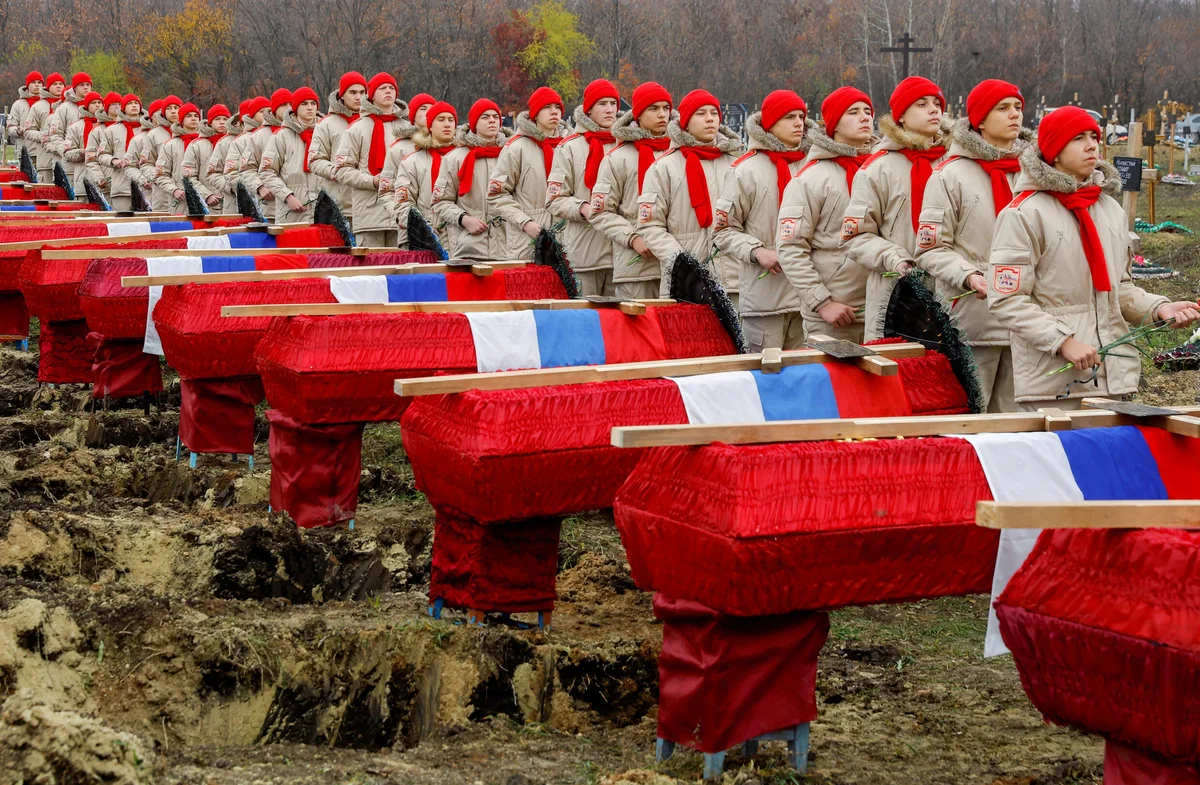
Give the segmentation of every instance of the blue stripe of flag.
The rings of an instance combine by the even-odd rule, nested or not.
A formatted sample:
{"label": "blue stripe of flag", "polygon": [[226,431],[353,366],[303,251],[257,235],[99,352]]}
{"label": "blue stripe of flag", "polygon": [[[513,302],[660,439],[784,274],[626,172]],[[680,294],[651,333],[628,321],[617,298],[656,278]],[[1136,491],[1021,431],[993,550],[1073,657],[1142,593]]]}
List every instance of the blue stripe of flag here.
{"label": "blue stripe of flag", "polygon": [[546,311],[533,311],[536,326],[541,366],[545,368],[604,364],[606,359],[605,346],[599,315],[596,310],[580,310]]}
{"label": "blue stripe of flag", "polygon": [[254,248],[275,248],[276,244],[275,237],[264,231],[260,232],[248,232],[234,233],[227,235],[230,241],[231,247],[239,249]]}
{"label": "blue stripe of flag", "polygon": [[190,231],[194,230],[193,224],[188,221],[162,221],[154,222],[153,220],[150,224],[150,229],[152,233],[158,233],[184,231]]}
{"label": "blue stripe of flag", "polygon": [[201,258],[202,264],[202,272],[207,273],[239,272],[256,270],[254,257],[222,256],[206,256]]}
{"label": "blue stripe of flag", "polygon": [[443,302],[448,300],[448,296],[446,279],[444,274],[411,274],[409,275],[387,275],[386,279],[389,302]]}
{"label": "blue stripe of flag", "polygon": [[1057,434],[1065,451],[1076,483],[1087,501],[1112,500],[1166,500],[1168,496],[1156,462],[1143,436],[1135,426],[1062,431]]}
{"label": "blue stripe of flag", "polygon": [[0,206],[0,211],[11,212],[29,212],[36,211],[36,205],[11,205],[9,206]]}
{"label": "blue stripe of flag", "polygon": [[823,364],[786,366],[778,373],[773,374],[756,371],[751,372],[758,389],[764,415],[767,421],[821,419],[835,419],[840,416],[831,379]]}

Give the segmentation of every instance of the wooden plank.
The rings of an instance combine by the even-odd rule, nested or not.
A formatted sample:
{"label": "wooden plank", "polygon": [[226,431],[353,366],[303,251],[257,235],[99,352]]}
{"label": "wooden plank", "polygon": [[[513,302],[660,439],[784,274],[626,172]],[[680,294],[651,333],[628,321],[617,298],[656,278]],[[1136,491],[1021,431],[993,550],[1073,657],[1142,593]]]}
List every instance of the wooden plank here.
{"label": "wooden plank", "polygon": [[[1046,412],[1005,414],[949,415],[938,416],[815,420],[723,425],[683,425],[618,427],[612,430],[612,444],[617,447],[636,448],[658,446],[706,445],[712,443],[755,444],[849,439],[868,439],[997,433],[1047,431]],[[1123,416],[1110,411],[1084,410],[1065,413],[1071,422],[1071,428],[1109,427],[1124,424]],[[1180,414],[1169,419],[1196,419],[1189,415],[1200,413],[1200,407],[1178,407]]]}
{"label": "wooden plank", "polygon": [[1088,409],[1099,409],[1114,412],[1120,417],[1122,425],[1142,425],[1164,429],[1175,434],[1200,438],[1200,418],[1183,415],[1172,415],[1165,413],[1171,410],[1161,407],[1152,407],[1120,401],[1113,401],[1101,398],[1085,398],[1081,404]]}
{"label": "wooden plank", "polygon": [[[762,365],[771,361],[770,349],[761,353],[589,366],[497,372],[493,373],[445,375],[396,380],[394,389],[398,395],[411,396],[457,393],[473,390],[500,390],[601,382],[689,376],[734,371],[765,370]],[[819,350],[805,349],[782,352],[777,350],[779,367],[835,361]],[[897,343],[875,347],[881,356],[895,359],[924,356],[925,348],[918,343]]]}
{"label": "wooden plank", "polygon": [[[100,244],[104,245],[142,242],[152,240],[177,239],[189,237],[218,236],[234,233],[263,230],[264,224],[248,224],[235,227],[217,227],[205,229],[173,232],[150,233],[139,235],[60,238],[4,243],[0,243],[0,253],[23,250],[35,250],[47,247],[80,244]],[[285,226],[303,227],[309,224],[289,224]]]}
{"label": "wooden plank", "polygon": [[874,375],[883,376],[897,376],[900,368],[894,360],[878,356],[866,356],[856,358],[852,361],[854,365]]}
{"label": "wooden plank", "polygon": [[[454,313],[541,310],[572,310],[596,308],[595,304],[582,300],[533,300],[379,303],[360,304],[354,303],[273,304],[267,305],[223,306],[222,316],[236,317],[283,316],[324,316],[369,313]],[[676,302],[668,298],[638,301],[647,305],[667,305]]]}
{"label": "wooden plank", "polygon": [[768,374],[772,374],[781,373],[783,366],[783,353],[781,349],[777,348],[765,348],[760,355],[760,372]]}
{"label": "wooden plank", "polygon": [[[197,249],[160,249],[156,248],[138,249],[125,249],[115,252],[109,249],[52,249],[43,251],[42,259],[86,259],[109,258],[117,254],[123,257],[155,258],[207,256],[242,256],[281,255],[322,253],[346,253],[360,249],[329,247],[331,248],[253,248],[201,250]],[[390,249],[372,249],[381,253],[390,252]]]}
{"label": "wooden plank", "polygon": [[[254,282],[331,277],[351,277],[365,275],[395,275],[440,273],[462,271],[462,268],[436,264],[411,263],[403,265],[385,265],[327,268],[304,268],[275,270],[144,276],[123,276],[122,287],[163,286],[239,282]],[[527,262],[493,262],[493,268],[505,269],[525,267]]]}
{"label": "wooden plank", "polygon": [[1131,500],[1125,501],[1073,502],[1007,502],[977,501],[976,525],[993,529],[1059,529],[1068,528],[1091,529],[1200,528],[1200,500]]}

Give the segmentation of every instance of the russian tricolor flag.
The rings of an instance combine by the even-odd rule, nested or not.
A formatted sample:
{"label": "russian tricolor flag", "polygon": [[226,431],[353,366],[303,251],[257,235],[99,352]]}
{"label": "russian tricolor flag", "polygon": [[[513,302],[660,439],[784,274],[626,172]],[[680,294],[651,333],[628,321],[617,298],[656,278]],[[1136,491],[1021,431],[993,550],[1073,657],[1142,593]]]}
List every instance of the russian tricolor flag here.
{"label": "russian tricolor flag", "polygon": [[352,276],[345,277],[333,276],[329,277],[331,292],[339,303],[430,302],[500,300],[507,299],[503,275],[481,276],[463,272]]}
{"label": "russian tricolor flag", "polygon": [[[197,250],[213,250],[235,248],[277,248],[276,237],[264,231],[252,231],[213,236],[188,237],[188,249]],[[108,237],[119,237],[185,231],[197,231],[196,225],[190,221],[133,221],[105,224]]]}
{"label": "russian tricolor flag", "polygon": [[475,349],[478,371],[483,372],[636,362],[667,359],[669,355],[655,309],[650,307],[640,316],[627,315],[616,309],[540,310],[467,313]]}
{"label": "russian tricolor flag", "polygon": [[[1195,468],[1200,465],[1200,445],[1197,440],[1168,433],[1161,429],[1126,426],[1045,433],[982,434],[963,437],[973,444],[996,502],[1056,502],[1188,499],[1200,498],[1200,479]],[[992,589],[993,600],[999,595],[1032,550],[1042,530],[1002,530]],[[994,611],[990,609],[984,656],[1006,653]]]}

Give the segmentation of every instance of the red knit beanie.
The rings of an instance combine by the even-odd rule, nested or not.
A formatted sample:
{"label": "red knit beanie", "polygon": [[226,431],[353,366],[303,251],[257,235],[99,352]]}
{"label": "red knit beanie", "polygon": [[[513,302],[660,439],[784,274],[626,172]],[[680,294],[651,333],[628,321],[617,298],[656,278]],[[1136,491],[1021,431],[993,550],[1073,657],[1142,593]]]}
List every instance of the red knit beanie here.
{"label": "red knit beanie", "polygon": [[93,90],[86,94],[80,104],[82,107],[86,108],[94,101],[100,101],[103,105],[103,96],[98,92]]}
{"label": "red knit beanie", "polygon": [[228,118],[231,117],[231,113],[229,109],[226,105],[218,103],[211,106],[207,113],[207,121],[210,125],[215,119],[222,117]]}
{"label": "red knit beanie", "polygon": [[539,112],[548,105],[556,104],[563,109],[563,100],[554,89],[544,86],[536,89],[529,98],[528,105],[529,115],[531,120],[535,120]]}
{"label": "red knit beanie", "polygon": [[842,86],[831,93],[823,101],[821,107],[821,113],[827,135],[832,138],[836,127],[845,113],[855,102],[865,102],[874,111],[870,97],[862,91],[852,86]]}
{"label": "red knit beanie", "polygon": [[615,85],[607,79],[596,79],[587,85],[583,94],[583,112],[588,113],[597,101],[606,98],[611,98],[620,101],[619,92]]}
{"label": "red knit beanie", "polygon": [[474,132],[477,124],[483,113],[489,110],[493,110],[500,115],[500,108],[493,100],[486,98],[481,98],[474,102],[469,111],[468,116],[468,121],[469,129]]}
{"label": "red knit beanie", "polygon": [[151,101],[151,102],[147,108],[148,113],[151,117],[162,110],[162,99],[156,99]]}
{"label": "red knit beanie", "polygon": [[894,90],[889,100],[889,106],[893,120],[899,123],[899,119],[909,107],[922,97],[929,96],[936,96],[944,112],[946,105],[945,97],[940,87],[926,77],[911,76],[901,81]]}
{"label": "red knit beanie", "polygon": [[119,105],[122,100],[122,96],[118,93],[111,91],[105,95],[103,99],[104,110],[107,111],[114,105]]}
{"label": "red knit beanie", "polygon": [[393,88],[397,88],[397,83],[395,79],[391,74],[384,72],[380,72],[373,76],[367,84],[368,96],[368,100],[373,100],[376,92],[379,88],[385,84],[390,84]]}
{"label": "red knit beanie", "polygon": [[685,129],[693,116],[702,106],[711,105],[717,108],[720,114],[720,104],[717,98],[705,90],[698,89],[690,92],[682,99],[679,106],[680,120],[680,127]]}
{"label": "red knit beanie", "polygon": [[134,102],[141,103],[140,98],[135,94],[131,93],[125,95],[122,99],[121,108],[123,112],[126,110],[130,103]]}
{"label": "red knit beanie", "polygon": [[305,86],[293,92],[291,101],[293,108],[298,107],[303,101],[313,101],[317,103],[319,108],[320,101],[316,92],[311,87]]}
{"label": "red knit beanie", "polygon": [[762,114],[762,129],[769,130],[773,125],[790,112],[798,110],[807,115],[807,105],[799,95],[793,91],[787,90],[774,90],[764,100],[761,108]]}
{"label": "red knit beanie", "polygon": [[40,81],[45,82],[43,75],[37,71],[30,71],[27,75],[25,81],[25,87],[28,88],[33,81]]}
{"label": "red knit beanie", "polygon": [[361,85],[366,89],[368,82],[365,76],[359,72],[355,71],[349,71],[340,77],[337,95],[340,99],[353,85]]}
{"label": "red knit beanie", "polygon": [[635,88],[632,95],[632,115],[635,120],[652,105],[664,101],[673,106],[673,101],[669,92],[661,85],[655,82],[645,82]]}
{"label": "red knit beanie", "polygon": [[454,119],[454,123],[457,127],[458,121],[458,117],[457,112],[452,105],[444,101],[439,101],[429,105],[426,115],[426,126],[440,114],[447,113],[451,114]]}
{"label": "red knit beanie", "polygon": [[47,88],[57,82],[65,85],[65,78],[57,72],[52,72],[46,79],[45,83]]}
{"label": "red knit beanie", "polygon": [[252,118],[260,111],[266,109],[270,109],[271,104],[270,100],[262,96],[257,96],[247,101],[247,110],[245,114]]}
{"label": "red knit beanie", "polygon": [[284,104],[291,105],[293,102],[293,95],[291,91],[285,88],[279,88],[272,93],[270,100],[270,108],[273,113],[277,115]]}
{"label": "red knit beanie", "polygon": [[988,79],[981,82],[969,92],[966,102],[966,106],[969,123],[972,128],[978,129],[988,115],[996,106],[1001,101],[1008,98],[1016,98],[1025,101],[1017,85],[998,79]]}
{"label": "red knit beanie", "polygon": [[1079,107],[1067,106],[1055,110],[1047,114],[1038,126],[1037,141],[1043,160],[1051,164],[1065,146],[1081,133],[1090,130],[1099,136],[1101,132],[1097,123],[1088,113]]}
{"label": "red knit beanie", "polygon": [[85,72],[81,71],[75,73],[72,78],[72,87],[73,89],[84,83],[92,83],[92,78]]}
{"label": "red knit beanie", "polygon": [[[417,113],[420,108],[430,106],[437,102],[432,96],[426,93],[417,93],[408,104],[408,117],[409,121],[415,123],[415,118]],[[427,116],[427,124],[428,122],[428,114]]]}
{"label": "red knit beanie", "polygon": [[202,116],[199,107],[193,103],[189,102],[180,106],[179,113],[179,122],[181,123],[187,114],[194,113],[198,116],[198,118]]}
{"label": "red knit beanie", "polygon": [[162,99],[161,98],[160,111],[163,111],[170,106],[181,106],[183,102],[176,95],[169,95]]}

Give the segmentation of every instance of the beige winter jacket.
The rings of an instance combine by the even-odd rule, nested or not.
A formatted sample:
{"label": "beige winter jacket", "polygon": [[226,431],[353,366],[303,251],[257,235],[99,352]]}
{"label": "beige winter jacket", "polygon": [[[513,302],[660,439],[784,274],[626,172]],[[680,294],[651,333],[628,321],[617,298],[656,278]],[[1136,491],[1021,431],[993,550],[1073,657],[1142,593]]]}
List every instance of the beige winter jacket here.
{"label": "beige winter jacket", "polygon": [[380,195],[388,200],[390,209],[394,212],[395,208],[394,188],[399,171],[401,161],[418,149],[413,140],[419,129],[407,120],[408,106],[406,102],[398,99],[394,113],[401,117],[399,129],[389,147],[383,168],[380,174],[380,180],[378,188]]}
{"label": "beige winter jacket", "polygon": [[591,225],[606,236],[612,245],[613,283],[624,283],[644,281],[658,281],[661,276],[659,260],[652,258],[643,258],[630,245],[634,238],[642,235],[637,224],[639,191],[638,174],[639,153],[633,142],[653,138],[652,134],[636,124],[631,112],[626,111],[614,122],[613,133],[618,142],[601,163],[595,186],[591,191]]}
{"label": "beige winter jacket", "polygon": [[39,99],[33,97],[25,87],[20,87],[19,92],[19,97],[10,107],[7,120],[6,131],[9,142],[15,145],[19,148],[23,146],[23,123],[32,103]]}
{"label": "beige winter jacket", "polygon": [[516,135],[509,139],[494,166],[488,186],[488,197],[491,202],[491,210],[508,222],[508,259],[532,259],[534,247],[529,237],[522,229],[530,220],[545,228],[551,227],[555,220],[546,206],[547,172],[542,148],[538,142],[548,138],[529,117],[527,112],[522,112],[515,118]]}
{"label": "beige winter jacket", "polygon": [[[493,210],[487,197],[488,187],[497,158],[476,157],[471,180],[471,187],[467,194],[459,197],[460,180],[459,171],[470,149],[485,146],[502,147],[507,140],[503,129],[496,139],[488,142],[463,125],[457,129],[455,136],[456,149],[443,158],[441,170],[432,195],[432,210],[437,222],[445,226],[450,244],[445,247],[451,258],[497,260],[506,258],[508,245],[506,224]],[[487,223],[487,231],[479,235],[471,234],[458,223],[465,214]]]}
{"label": "beige winter jacket", "polygon": [[[263,151],[258,172],[261,184],[269,189],[275,197],[275,214],[277,221],[281,223],[310,221],[313,211],[312,203],[319,192],[320,181],[316,173],[304,171],[306,160],[306,146],[301,134],[305,129],[295,114],[290,113],[283,119],[283,128],[268,141]],[[288,195],[294,195],[305,207],[299,211],[292,211],[285,202]]]}
{"label": "beige winter jacket", "polygon": [[[986,275],[992,236],[997,215],[992,192],[991,178],[976,161],[993,161],[1015,157],[1030,143],[1031,133],[1027,132],[1007,151],[989,144],[962,117],[951,128],[952,143],[946,159],[936,167],[926,189],[917,235],[917,264],[936,278],[936,292],[946,301],[970,289],[966,280],[974,273]],[[1010,333],[989,312],[986,300],[967,295],[954,303],[952,312],[968,343],[977,346],[1008,346]],[[1007,176],[1010,189],[1018,177],[1015,171]]]}
{"label": "beige winter jacket", "polygon": [[[801,311],[801,300],[784,274],[762,274],[766,271],[753,257],[758,248],[775,249],[780,202],[777,167],[764,151],[786,152],[803,150],[806,144],[790,149],[778,138],[762,127],[762,113],[756,111],[748,118],[746,127],[750,143],[748,153],[733,163],[720,198],[716,204],[714,243],[723,253],[737,262],[739,274],[739,311],[742,316],[766,316]],[[787,163],[792,177],[803,167],[803,159]]]}
{"label": "beige winter jacket", "polygon": [[160,111],[152,116],[153,127],[145,134],[146,138],[139,150],[139,166],[142,176],[142,182],[148,185],[151,191],[148,195],[153,210],[163,212],[173,212],[175,200],[171,194],[162,190],[157,183],[159,173],[157,166],[162,146],[166,144],[172,136],[169,123]]}
{"label": "beige winter jacket", "polygon": [[129,163],[123,170],[125,176],[128,193],[124,194],[117,193],[113,195],[132,195],[132,188],[129,188],[129,183],[136,183],[147,200],[151,200],[152,192],[152,181],[147,181],[143,170],[140,164],[141,159],[148,154],[150,147],[150,131],[153,127],[147,120],[143,118],[140,132],[133,137],[127,149],[124,157]]}
{"label": "beige winter jacket", "polygon": [[840,157],[856,157],[868,152],[834,141],[818,126],[807,131],[811,146],[807,158],[799,173],[786,188],[779,211],[776,239],[780,265],[789,283],[800,299],[803,317],[807,323],[824,323],[817,311],[833,301],[858,309],[864,307],[868,270],[851,260],[840,244],[842,222],[851,197],[845,169],[832,159]]}
{"label": "beige winter jacket", "polygon": [[[130,197],[131,190],[129,186],[131,173],[137,172],[136,149],[132,152],[126,146],[127,128],[122,124],[127,117],[117,109],[116,116],[117,122],[101,130],[95,163],[109,176],[108,192],[112,197]],[[134,144],[145,131],[141,128],[137,128],[129,142],[129,148],[134,148]],[[119,168],[113,165],[116,160],[122,160],[125,165]]]}
{"label": "beige winter jacket", "polygon": [[[89,174],[87,152],[88,139],[84,139],[84,128],[86,118],[95,121],[89,134],[89,138],[109,120],[109,116],[102,111],[97,115],[81,109],[79,119],[75,120],[67,129],[64,139],[64,159],[74,165],[74,174],[71,181],[76,194],[82,197],[84,193],[84,178],[89,175],[95,185],[102,186],[102,173],[94,171]],[[94,176],[101,173],[100,179]]]}
{"label": "beige winter jacket", "polygon": [[342,136],[350,124],[350,111],[339,98],[335,89],[327,98],[328,114],[317,123],[309,150],[309,169],[318,176],[322,187],[336,200],[346,218],[351,220],[351,193],[349,189],[334,178],[334,158]]}
{"label": "beige winter jacket", "polygon": [[52,169],[54,161],[53,155],[46,145],[51,114],[49,101],[45,98],[41,98],[32,104],[25,116],[22,126],[22,136],[30,150],[30,154],[36,168],[40,170]]}
{"label": "beige winter jacket", "polygon": [[[444,222],[437,219],[432,210],[434,184],[431,179],[433,158],[430,150],[436,146],[431,136],[419,130],[411,141],[417,148],[400,162],[392,192],[397,225],[399,247],[407,247],[407,224],[410,210],[416,208],[435,233],[445,249],[449,241],[447,227]],[[439,180],[442,169],[451,150],[443,154],[439,170]]]}
{"label": "beige winter jacket", "polygon": [[[927,150],[942,144],[944,139],[940,136],[933,139],[905,130],[894,123],[888,114],[878,121],[883,140],[876,148],[871,160],[856,174],[852,196],[846,210],[841,231],[841,243],[851,259],[871,271],[867,281],[864,339],[869,341],[882,336],[883,314],[895,280],[882,277],[884,272],[896,272],[901,263],[913,263],[916,250],[916,236],[912,223],[910,202],[911,165],[904,155],[891,153],[902,150]],[[942,127],[948,132],[948,120]]]}
{"label": "beige winter jacket", "polygon": [[1016,402],[1051,400],[1062,393],[1075,397],[1131,394],[1137,390],[1142,360],[1134,346],[1120,347],[1108,353],[1101,363],[1096,384],[1067,384],[1088,379],[1090,374],[1073,370],[1048,376],[1065,361],[1056,353],[1068,336],[1098,348],[1123,336],[1133,327],[1152,320],[1168,298],[1147,293],[1132,283],[1130,246],[1126,217],[1120,204],[1108,194],[1118,194],[1121,182],[1114,168],[1103,160],[1087,184],[1101,185],[1106,192],[1089,210],[1103,246],[1112,291],[1096,292],[1075,216],[1047,192],[1073,193],[1080,185],[1072,177],[1043,162],[1035,145],[1020,153],[1022,169],[1014,190],[1018,195],[997,217],[988,268],[988,306],[1002,327],[1010,330]]}
{"label": "beige winter jacket", "polygon": [[251,138],[254,132],[263,126],[252,119],[243,122],[243,132],[236,137],[226,148],[223,166],[223,173],[219,181],[227,194],[233,198],[234,212],[237,212],[236,203],[237,184],[242,181],[240,167],[244,148]]}
{"label": "beige winter jacket", "polygon": [[47,135],[46,146],[52,153],[56,161],[62,163],[65,173],[71,182],[75,182],[75,170],[77,162],[66,159],[67,146],[66,131],[75,122],[81,118],[84,110],[76,102],[80,97],[69,87],[63,94],[63,99],[56,107],[50,117],[47,129]]}
{"label": "beige winter jacket", "polygon": [[[395,222],[391,200],[381,197],[373,175],[369,168],[369,156],[374,125],[373,117],[383,113],[369,101],[365,101],[361,119],[348,128],[342,137],[334,159],[334,174],[337,180],[351,190],[351,196],[354,232],[395,231]],[[399,101],[391,112],[397,119],[384,124],[384,146],[389,147],[408,125],[404,117],[403,102]]]}
{"label": "beige winter jacket", "polygon": [[200,177],[201,184],[204,189],[204,195],[217,194],[222,195],[222,203],[211,208],[213,212],[228,213],[237,213],[236,197],[233,187],[233,182],[225,175],[225,166],[231,149],[241,134],[241,126],[231,125],[224,136],[213,146]]}
{"label": "beige winter jacket", "polygon": [[200,137],[192,142],[184,152],[182,168],[184,176],[188,177],[198,194],[205,202],[210,212],[217,213],[222,212],[222,202],[214,206],[207,204],[208,197],[214,193],[207,178],[207,166],[214,150],[213,138],[217,132],[205,122],[200,127]]}
{"label": "beige winter jacket", "polygon": [[[168,201],[166,210],[174,214],[184,214],[188,212],[185,197],[175,198],[174,191],[183,190],[184,163],[185,149],[184,141],[179,135],[184,133],[184,129],[177,124],[172,127],[174,136],[160,147],[159,156],[155,167],[156,171],[155,186],[163,193],[167,195]],[[190,144],[196,144],[200,139],[196,139]]]}
{"label": "beige winter jacket", "polygon": [[264,218],[271,219],[275,218],[275,198],[262,198],[258,189],[264,185],[259,174],[259,167],[263,151],[272,137],[282,129],[282,121],[268,110],[264,115],[263,125],[250,134],[240,147],[240,158],[238,164],[238,171],[241,181],[249,192],[261,201]]}
{"label": "beige winter jacket", "polygon": [[[612,243],[609,238],[583,218],[579,211],[584,204],[590,204],[592,195],[585,182],[585,173],[590,145],[583,133],[602,131],[578,105],[574,112],[574,123],[577,133],[564,140],[555,151],[554,160],[547,184],[546,206],[553,217],[567,221],[563,232],[566,255],[574,270],[581,272],[613,268]],[[612,151],[616,141],[604,144],[605,153]]]}
{"label": "beige winter jacket", "polygon": [[660,295],[665,296],[669,293],[671,268],[677,255],[684,250],[702,264],[707,264],[729,294],[736,293],[738,286],[739,264],[729,256],[718,252],[712,259],[714,249],[713,237],[717,227],[717,203],[733,162],[744,151],[740,139],[724,126],[720,127],[714,146],[724,154],[711,161],[700,161],[706,176],[713,220],[709,226],[701,227],[692,206],[686,174],[686,160],[679,148],[701,146],[694,136],[681,128],[677,119],[672,119],[668,125],[668,133],[672,141],[672,148],[655,162],[646,173],[641,193],[638,198],[638,231],[660,264]]}

